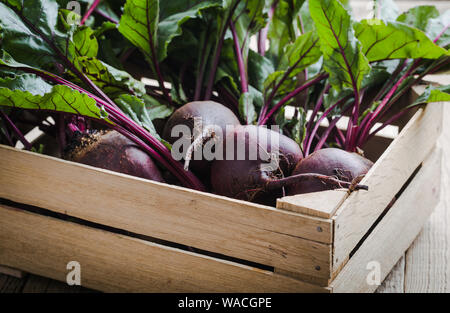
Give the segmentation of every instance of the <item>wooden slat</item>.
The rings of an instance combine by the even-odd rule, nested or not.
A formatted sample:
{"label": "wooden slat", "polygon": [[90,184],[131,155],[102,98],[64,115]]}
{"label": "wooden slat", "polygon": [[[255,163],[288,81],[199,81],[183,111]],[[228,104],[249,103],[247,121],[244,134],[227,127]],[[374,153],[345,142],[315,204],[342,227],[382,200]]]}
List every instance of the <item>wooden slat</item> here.
{"label": "wooden slat", "polygon": [[[331,221],[278,210],[271,208],[168,185],[145,180],[29,152],[21,151],[3,146],[0,150],[0,196],[16,202],[33,205],[105,225],[238,258],[309,275],[323,277],[328,276],[331,268],[331,245],[318,241],[331,242]],[[302,237],[315,239],[316,241],[307,240]],[[321,270],[315,270],[319,266]]]}
{"label": "wooden slat", "polygon": [[405,273],[405,268],[406,264],[404,254],[397,263],[388,275],[382,284],[377,288],[376,293],[404,293],[405,291],[404,285]]}
{"label": "wooden slat", "polygon": [[325,289],[267,271],[189,252],[69,222],[16,209],[2,205],[0,209],[0,263],[23,269],[28,272],[58,280],[65,281],[67,273],[66,264],[71,261],[79,261],[81,268],[81,285],[92,289],[110,292],[233,292],[327,292]]}
{"label": "wooden slat", "polygon": [[65,283],[48,278],[34,275],[30,275],[26,281],[22,290],[20,291],[23,293],[83,293],[90,293],[95,292],[89,289],[84,288],[80,286],[70,286],[66,283]]}
{"label": "wooden slat", "polygon": [[[429,220],[422,231],[411,246],[406,252],[407,258],[403,256],[383,283],[377,290],[377,292],[450,292],[450,256],[450,252],[447,248],[450,242],[450,232],[448,226],[450,219],[450,195],[450,106],[444,105],[444,125],[441,137],[439,138],[438,145],[442,148],[443,154],[441,193],[441,201],[432,214]],[[450,76],[447,74],[439,74],[437,75],[428,75],[425,81],[440,84],[450,84]]]}
{"label": "wooden slat", "polygon": [[[433,213],[419,236],[408,250],[406,254],[405,289],[406,292],[450,292],[450,249],[448,248],[450,245],[450,106],[446,105],[444,108],[444,128],[443,133],[439,140],[439,145],[443,149],[441,201]],[[449,79],[447,76],[447,84]]]}
{"label": "wooden slat", "polygon": [[349,254],[379,216],[414,171],[429,153],[436,143],[442,129],[442,123],[443,103],[434,103],[429,105],[424,109],[419,110],[371,169],[361,183],[369,186],[369,191],[357,191],[352,193],[338,210],[334,218],[335,235],[333,255],[333,271],[339,268]]}
{"label": "wooden slat", "polygon": [[284,197],[277,200],[277,208],[318,217],[327,218],[332,218],[335,212],[347,197],[348,193],[346,190],[331,190],[327,191],[305,194]]}
{"label": "wooden slat", "polygon": [[380,276],[382,281],[413,241],[422,228],[433,209],[438,204],[440,195],[441,157],[441,150],[435,149],[432,154],[424,163],[420,170],[407,188],[365,240],[335,279],[330,286],[333,292],[374,292],[378,286],[367,284],[366,278],[369,273],[368,264],[373,261],[380,262]]}
{"label": "wooden slat", "polygon": [[446,212],[442,214],[445,207],[443,202],[436,209],[436,214],[433,214],[429,221],[417,239],[412,245],[406,254],[405,288],[405,292],[412,293],[445,293],[450,292],[450,280],[448,277],[450,273],[449,268],[450,268],[448,259],[450,254],[448,250],[449,236],[448,223],[449,219]]}
{"label": "wooden slat", "polygon": [[8,275],[4,274],[0,274],[0,293],[17,293],[21,292],[25,283],[25,280]]}
{"label": "wooden slat", "polygon": [[10,276],[21,279],[21,278],[25,277],[26,273],[23,272],[23,271],[13,268],[5,266],[0,265],[0,274],[4,274]]}

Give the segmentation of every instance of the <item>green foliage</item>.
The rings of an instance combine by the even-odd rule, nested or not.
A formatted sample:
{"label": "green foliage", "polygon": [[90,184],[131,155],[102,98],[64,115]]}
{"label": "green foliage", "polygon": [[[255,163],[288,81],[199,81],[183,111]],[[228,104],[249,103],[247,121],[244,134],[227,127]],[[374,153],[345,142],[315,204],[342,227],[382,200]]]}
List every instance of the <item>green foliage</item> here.
{"label": "green foliage", "polygon": [[324,57],[324,68],[330,75],[330,83],[337,89],[348,87],[355,89],[359,89],[364,76],[371,70],[367,59],[361,50],[361,45],[355,35],[353,28],[353,24],[350,15],[338,1],[328,0],[309,1],[309,7],[311,15],[315,23],[320,42],[320,47]]}

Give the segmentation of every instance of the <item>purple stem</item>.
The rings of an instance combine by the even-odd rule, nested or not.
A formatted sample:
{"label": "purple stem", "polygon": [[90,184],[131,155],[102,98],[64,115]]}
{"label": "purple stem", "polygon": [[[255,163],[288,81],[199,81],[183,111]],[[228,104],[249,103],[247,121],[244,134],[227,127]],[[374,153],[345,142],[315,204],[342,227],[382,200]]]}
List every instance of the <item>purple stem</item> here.
{"label": "purple stem", "polygon": [[248,87],[247,76],[243,57],[242,52],[240,48],[239,40],[237,35],[234,23],[231,20],[229,24],[232,33],[234,44],[237,61],[240,75],[242,93],[244,93],[248,92]]}
{"label": "purple stem", "polygon": [[[298,65],[300,63],[304,56],[306,56],[315,45],[317,43],[317,39],[316,42],[301,56],[299,58],[294,65],[289,68],[285,73],[277,84],[273,89],[268,98],[265,102],[258,119],[258,123],[264,118],[270,105],[274,98],[277,92],[284,82]],[[305,71],[305,78],[307,81],[308,72],[306,68]]]}
{"label": "purple stem", "polygon": [[375,111],[369,114],[370,116],[361,133],[359,138],[358,143],[361,143],[365,141],[368,134],[373,125],[374,120],[388,103],[391,98],[405,79],[411,75],[411,74],[416,68],[420,62],[420,58],[414,62],[410,68],[396,83],[387,94]]}
{"label": "purple stem", "polygon": [[306,132],[303,149],[305,152],[307,143],[310,137],[312,127],[317,114],[322,106],[324,99],[324,94],[328,92],[328,91],[331,87],[331,85],[326,85],[328,86],[325,86],[321,93],[321,94],[318,99],[311,115],[306,126]]}
{"label": "purple stem", "polygon": [[329,74],[322,74],[313,79],[301,86],[296,89],[287,95],[274,106],[263,119],[259,125],[265,125],[269,119],[270,118],[285,104],[294,97],[298,94],[304,90],[305,90],[323,79],[327,78]]}
{"label": "purple stem", "polygon": [[319,127],[322,120],[326,117],[327,117],[330,112],[336,107],[345,101],[345,98],[343,98],[332,105],[326,110],[324,112],[315,124],[315,125],[310,135],[309,136],[305,151],[304,150],[304,154],[305,156],[309,155],[309,153],[314,136],[316,133]]}
{"label": "purple stem", "polygon": [[[392,123],[392,119],[397,116],[403,116],[402,111],[398,113],[393,117],[369,135],[370,130],[376,119],[384,107],[388,104],[395,93],[403,81],[410,76],[420,63],[422,59],[417,59],[410,68],[397,82],[389,92],[383,100],[383,101],[377,108],[375,112],[369,114],[363,121],[364,125],[357,141],[357,145],[361,145],[370,138],[377,132],[388,125],[387,122]],[[444,27],[444,28],[432,42],[436,43],[449,27],[450,23]],[[414,82],[415,83],[423,77],[428,71],[420,75]],[[399,95],[393,98],[395,100],[399,98]],[[407,61],[406,59],[403,67],[406,65]],[[438,68],[443,65],[439,64]],[[392,104],[396,101],[391,101]],[[433,69],[429,72],[431,72],[435,69]],[[407,91],[405,90],[401,95],[402,94]]]}
{"label": "purple stem", "polygon": [[71,135],[73,136],[73,134],[77,132],[81,132],[81,130],[73,123],[69,123],[68,125],[67,123],[67,128]]}
{"label": "purple stem", "polygon": [[85,22],[96,8],[100,2],[102,0],[95,0],[83,17],[80,23],[80,25],[84,25]]}
{"label": "purple stem", "polygon": [[438,35],[434,40],[433,42],[436,43],[440,38],[446,31],[450,26],[450,22],[449,24],[447,24],[444,28]]}
{"label": "purple stem", "polygon": [[97,8],[96,7],[95,12],[107,20],[115,24],[119,24],[120,23],[113,18],[104,12]]}
{"label": "purple stem", "polygon": [[[185,171],[181,163],[173,159],[170,152],[167,147],[154,137],[147,131],[128,117],[116,107],[90,93],[78,86],[58,76],[51,73],[36,70],[28,68],[17,68],[22,70],[33,73],[41,77],[59,84],[64,84],[82,93],[86,94],[95,100],[99,105],[104,107],[109,116],[107,117],[112,121],[136,136],[145,140],[151,144],[156,149],[157,153],[150,155],[159,160],[159,156],[155,156],[159,153],[163,156],[166,161],[163,165],[172,164],[168,168],[176,177],[181,177],[180,181],[187,187],[190,187],[204,192],[205,188],[201,182],[190,172]],[[141,142],[135,142],[139,145]]]}
{"label": "purple stem", "polygon": [[0,111],[0,115],[5,122],[10,126],[12,130],[19,140],[20,141],[21,141],[27,151],[32,149],[32,146],[17,127],[7,114],[5,114],[1,109]]}
{"label": "purple stem", "polygon": [[[149,46],[151,53],[151,58],[153,65],[154,70],[157,77],[158,83],[163,92],[163,93],[167,100],[171,105],[172,101],[172,100],[169,94],[164,85],[164,81],[165,81],[161,71],[159,63],[157,59],[156,53],[156,49],[153,40],[153,36],[150,28],[150,24],[148,22],[147,29],[148,27],[149,42]],[[146,5],[147,5],[146,9],[148,10],[149,2],[148,0]]]}
{"label": "purple stem", "polygon": [[374,136],[377,133],[383,129],[387,126],[391,124],[396,121],[409,111],[409,110],[413,108],[414,107],[410,107],[406,109],[399,112],[393,116],[385,122],[380,126],[370,133],[366,140],[368,140]]}
{"label": "purple stem", "polygon": [[338,132],[337,131],[334,137],[337,144],[341,147],[342,147],[343,143],[343,138],[341,137],[340,136]]}
{"label": "purple stem", "polygon": [[206,51],[208,46],[206,38],[206,33],[204,33],[202,37],[203,47],[202,46],[201,56],[199,56],[203,59],[200,61],[199,68],[199,73],[197,73],[196,85],[195,90],[194,97],[194,101],[196,101],[200,100],[201,94],[201,89],[202,89],[205,70],[206,65],[208,60]]}
{"label": "purple stem", "polygon": [[[377,94],[373,100],[373,102],[379,101],[381,98],[386,92],[389,86],[394,82],[397,77],[407,64],[407,60],[404,61],[404,62],[399,65],[388,80],[383,86],[382,88]],[[371,116],[370,114],[367,114],[363,119],[359,126],[359,130],[364,129],[369,120]]]}
{"label": "purple stem", "polygon": [[373,101],[379,101],[385,93],[395,80],[397,77],[405,67],[407,64],[407,60],[404,60],[404,62],[400,64],[399,65],[387,81],[379,92],[375,97]]}
{"label": "purple stem", "polygon": [[336,131],[340,139],[341,146],[343,146],[343,145],[345,141],[345,137],[342,131],[343,130],[341,130],[337,128],[336,127]]}
{"label": "purple stem", "polygon": [[223,47],[225,31],[224,30],[223,34],[219,40],[215,53],[210,73],[208,80],[208,84],[206,90],[204,100],[209,100],[211,97],[214,84],[215,77],[218,66],[222,48]]}
{"label": "purple stem", "polygon": [[204,100],[208,100],[211,98],[213,87],[214,87],[215,79],[216,74],[220,59],[221,53],[225,38],[225,36],[229,23],[231,20],[234,12],[238,5],[240,1],[237,1],[231,10],[226,22],[224,25],[223,29],[216,47],[215,49],[213,61],[210,71],[208,79],[208,84],[206,88],[205,97],[204,95]]}
{"label": "purple stem", "polygon": [[322,148],[322,147],[326,142],[331,132],[335,127],[338,122],[342,117],[351,107],[350,105],[347,109],[344,109],[343,114],[341,114],[333,119],[330,123],[328,127],[322,135],[317,144],[314,150],[315,151],[316,151]]}
{"label": "purple stem", "polygon": [[258,37],[258,53],[263,56],[265,55],[266,49],[266,43],[268,35],[269,27],[269,26],[274,14],[279,1],[280,0],[275,0],[272,5],[268,13],[268,22],[266,26],[259,32]]}
{"label": "purple stem", "polygon": [[[186,171],[184,169],[181,171],[172,163],[169,162],[153,149],[147,144],[138,137],[128,131],[124,128],[118,125],[111,127],[135,143],[159,163],[170,171],[178,180],[182,182],[187,178],[183,175]],[[202,185],[195,188],[193,188],[201,191],[205,191],[205,189]]]}

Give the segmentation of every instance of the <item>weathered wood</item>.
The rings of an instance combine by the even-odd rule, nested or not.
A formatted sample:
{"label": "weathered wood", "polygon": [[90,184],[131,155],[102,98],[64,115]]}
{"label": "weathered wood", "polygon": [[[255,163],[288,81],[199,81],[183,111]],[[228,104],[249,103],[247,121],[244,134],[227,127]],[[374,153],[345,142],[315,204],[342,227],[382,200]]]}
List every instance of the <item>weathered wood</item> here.
{"label": "weathered wood", "polygon": [[316,218],[232,199],[141,179],[46,156],[0,146],[0,197],[21,203],[33,205],[105,225],[201,249],[313,276],[324,277],[329,276],[331,265],[331,220]]}
{"label": "weathered wood", "polygon": [[382,284],[378,288],[375,293],[404,293],[405,291],[404,285],[405,273],[405,268],[406,264],[404,254],[403,254],[400,259],[388,275]]}
{"label": "weathered wood", "polygon": [[[444,108],[444,128],[442,136],[439,138],[438,145],[443,149],[441,200],[422,231],[411,247],[407,250],[406,257],[405,286],[405,292],[450,292],[450,249],[448,248],[450,245],[450,106],[446,105]],[[443,78],[449,81],[448,75],[439,80],[441,83]]]}
{"label": "weathered wood", "polygon": [[[450,251],[446,248],[450,243],[450,233],[447,226],[450,221],[450,214],[447,213],[450,209],[450,108],[448,105],[444,105],[444,118],[442,134],[438,141],[438,146],[442,148],[443,154],[441,186],[441,201],[432,214],[429,220],[422,231],[409,249],[406,254],[408,258],[402,257],[402,258],[377,291],[378,292],[436,292],[441,291],[450,292],[450,261]],[[427,75],[426,81],[444,85],[450,83],[450,76],[447,74],[438,74],[436,75]],[[444,253],[436,253],[439,251],[448,251]]]}
{"label": "weathered wood", "polygon": [[363,179],[360,184],[369,185],[369,191],[357,191],[352,193],[338,210],[333,218],[335,231],[333,258],[333,271],[338,269],[363,236],[369,229],[393,198],[414,171],[434,147],[442,129],[442,123],[443,103],[434,103],[418,111]]}
{"label": "weathered wood", "polygon": [[4,274],[0,274],[0,293],[17,293],[22,292],[23,287],[26,281],[25,279],[18,278],[8,275]]}
{"label": "weathered wood", "polygon": [[450,268],[448,259],[450,254],[448,250],[449,237],[448,224],[449,218],[447,214],[442,212],[445,207],[443,202],[437,208],[435,213],[425,227],[417,239],[412,245],[406,254],[405,288],[405,292],[436,293],[445,293],[450,291],[450,283],[449,278],[450,272]]}
{"label": "weathered wood", "polygon": [[10,276],[21,279],[22,278],[27,274],[18,269],[13,268],[1,265],[0,266],[0,274],[4,274]]}
{"label": "weathered wood", "polygon": [[93,292],[92,290],[84,288],[80,286],[69,286],[68,284],[48,278],[40,276],[33,275],[29,275],[21,292],[26,293],[80,293]]}
{"label": "weathered wood", "polygon": [[305,194],[291,196],[287,196],[277,200],[277,208],[289,211],[325,218],[332,218],[335,212],[348,196],[347,190],[331,190],[327,191]]}
{"label": "weathered wood", "polygon": [[410,184],[369,235],[330,285],[333,292],[374,292],[378,286],[374,284],[368,284],[366,279],[372,268],[367,268],[370,262],[378,262],[381,281],[386,277],[392,268],[417,236],[433,209],[438,203],[440,198],[441,150],[435,149],[430,157],[424,162],[422,167]]}
{"label": "weathered wood", "polygon": [[69,261],[78,261],[81,266],[81,285],[101,291],[130,292],[253,292],[327,292],[325,289],[268,271],[193,253],[93,228],[0,205],[0,262],[9,266],[20,268],[32,273],[65,282],[67,273],[66,266]]}

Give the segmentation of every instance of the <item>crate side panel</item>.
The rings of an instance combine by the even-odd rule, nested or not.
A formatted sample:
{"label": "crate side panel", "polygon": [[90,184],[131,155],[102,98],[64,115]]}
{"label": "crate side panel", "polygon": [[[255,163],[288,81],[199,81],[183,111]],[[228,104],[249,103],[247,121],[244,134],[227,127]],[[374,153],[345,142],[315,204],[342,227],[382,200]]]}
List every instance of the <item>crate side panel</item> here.
{"label": "crate side panel", "polygon": [[200,249],[313,276],[325,277],[329,275],[331,268],[331,244],[319,242],[331,242],[331,220],[310,217],[244,202],[136,178],[32,153],[1,147],[0,155],[0,196],[14,201],[40,207],[97,223],[193,247]]}
{"label": "crate side panel", "polygon": [[76,261],[80,264],[81,274],[81,284],[86,287],[107,292],[327,292],[325,289],[267,271],[196,254],[109,232],[61,220],[0,205],[0,263],[22,269],[28,272],[66,282],[68,261]]}
{"label": "crate side panel", "polygon": [[359,241],[369,229],[414,171],[430,152],[435,145],[442,129],[442,114],[443,110],[442,103],[434,103],[418,111],[380,158],[374,165],[360,184],[369,185],[369,191],[358,191],[351,194],[338,210],[333,218],[334,222],[335,234],[333,254],[333,269],[338,269]]}
{"label": "crate side panel", "polygon": [[442,153],[440,149],[435,149],[425,162],[408,187],[390,209],[339,273],[330,286],[334,292],[374,292],[379,285],[369,284],[367,280],[376,279],[377,275],[381,283],[417,236],[433,210],[439,202],[440,194],[441,162]]}

